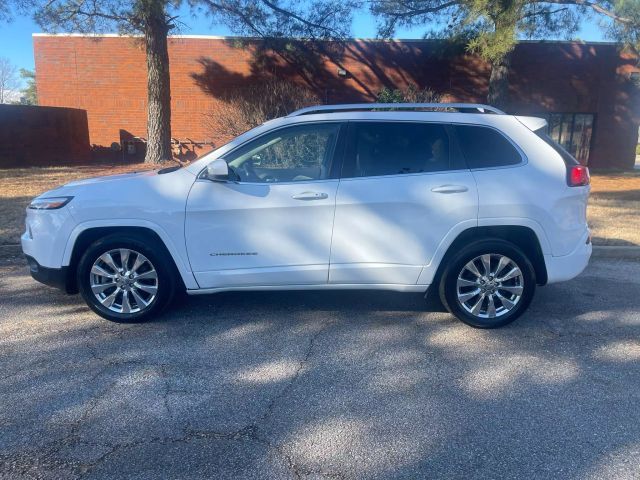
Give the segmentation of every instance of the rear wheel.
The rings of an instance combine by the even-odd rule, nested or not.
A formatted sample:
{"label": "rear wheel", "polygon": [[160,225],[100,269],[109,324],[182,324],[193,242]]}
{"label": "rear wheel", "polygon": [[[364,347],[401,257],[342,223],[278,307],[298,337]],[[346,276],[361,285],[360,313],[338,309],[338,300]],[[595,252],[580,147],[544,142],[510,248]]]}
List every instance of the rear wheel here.
{"label": "rear wheel", "polygon": [[524,253],[512,243],[497,239],[479,241],[469,245],[451,259],[445,270],[440,283],[440,297],[446,308],[459,319],[469,325],[479,328],[495,328],[508,324],[520,316],[528,307],[534,295],[536,283],[534,268]]}
{"label": "rear wheel", "polygon": [[147,320],[164,308],[170,301],[174,294],[175,286],[171,264],[162,254],[163,250],[147,240],[141,238],[116,234],[98,240],[89,247],[80,260],[77,275],[77,281],[81,295],[92,310],[102,317],[115,322],[139,322]]}

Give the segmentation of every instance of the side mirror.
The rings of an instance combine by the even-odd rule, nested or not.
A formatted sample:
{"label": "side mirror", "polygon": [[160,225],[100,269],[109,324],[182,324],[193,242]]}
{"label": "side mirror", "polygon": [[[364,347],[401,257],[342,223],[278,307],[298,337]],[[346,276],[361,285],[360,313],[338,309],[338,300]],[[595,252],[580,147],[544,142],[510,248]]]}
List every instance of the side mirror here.
{"label": "side mirror", "polygon": [[207,179],[215,181],[224,181],[228,180],[229,171],[227,163],[221,159],[217,159],[212,162],[208,165],[206,170],[207,174]]}

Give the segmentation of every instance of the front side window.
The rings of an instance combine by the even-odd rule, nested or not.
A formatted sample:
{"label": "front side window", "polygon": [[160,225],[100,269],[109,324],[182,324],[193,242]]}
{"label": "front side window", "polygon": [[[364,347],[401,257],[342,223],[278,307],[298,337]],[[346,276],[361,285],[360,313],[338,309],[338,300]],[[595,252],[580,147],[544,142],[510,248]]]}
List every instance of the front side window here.
{"label": "front side window", "polygon": [[346,178],[421,173],[451,170],[449,137],[444,126],[439,124],[400,122],[352,122],[350,126],[349,137],[342,176]]}
{"label": "front side window", "polygon": [[455,128],[459,143],[468,166],[471,169],[501,167],[518,164],[522,162],[522,156],[509,140],[500,133],[491,128],[479,126],[463,125],[457,125]]}
{"label": "front side window", "polygon": [[328,178],[340,126],[336,123],[302,125],[279,129],[251,141],[225,156],[231,171],[235,173],[240,181],[266,183],[291,182],[319,180]]}

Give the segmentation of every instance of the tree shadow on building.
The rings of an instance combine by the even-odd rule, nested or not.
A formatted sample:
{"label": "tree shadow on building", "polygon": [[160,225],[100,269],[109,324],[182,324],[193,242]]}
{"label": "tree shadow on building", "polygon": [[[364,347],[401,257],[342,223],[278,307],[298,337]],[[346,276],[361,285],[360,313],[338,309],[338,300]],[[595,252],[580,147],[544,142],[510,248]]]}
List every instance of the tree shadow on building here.
{"label": "tree shadow on building", "polygon": [[[441,95],[445,94],[457,99],[465,99],[478,87],[470,67],[464,68],[470,62],[461,44],[441,41],[422,41],[410,42],[371,40],[362,40],[346,42],[316,42],[286,39],[269,39],[264,41],[248,40],[227,40],[227,46],[250,52],[248,75],[232,71],[227,66],[210,57],[201,57],[198,61],[202,68],[190,76],[205,93],[222,100],[229,89],[240,88],[273,76],[295,82],[308,88],[327,104],[350,102],[373,102],[382,88],[404,89],[411,85],[421,89],[428,88]],[[473,78],[463,88],[454,78],[461,75]],[[486,79],[480,78],[479,83],[486,86]]]}

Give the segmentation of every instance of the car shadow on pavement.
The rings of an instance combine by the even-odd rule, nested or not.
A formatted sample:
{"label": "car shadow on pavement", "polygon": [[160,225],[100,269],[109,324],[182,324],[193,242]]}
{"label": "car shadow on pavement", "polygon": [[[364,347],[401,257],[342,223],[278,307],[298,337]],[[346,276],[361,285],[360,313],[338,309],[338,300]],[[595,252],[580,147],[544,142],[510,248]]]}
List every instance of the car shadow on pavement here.
{"label": "car shadow on pavement", "polygon": [[574,281],[539,289],[530,310],[511,326],[490,332],[469,328],[445,313],[428,311],[421,296],[388,292],[278,292],[228,293],[186,299],[149,324],[112,324],[96,317],[75,297],[68,297],[33,283],[25,270],[15,269],[2,277],[0,311],[0,476],[20,478],[44,474],[57,478],[155,477],[276,478],[332,477],[339,478],[538,478],[633,477],[640,469],[637,449],[640,444],[640,318],[638,312],[640,264],[600,260]]}

